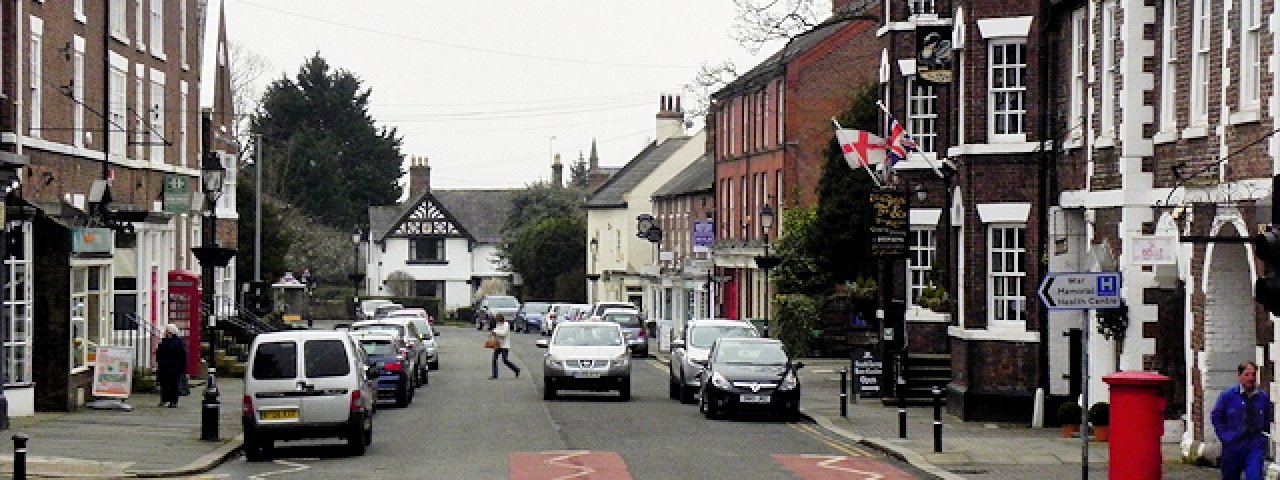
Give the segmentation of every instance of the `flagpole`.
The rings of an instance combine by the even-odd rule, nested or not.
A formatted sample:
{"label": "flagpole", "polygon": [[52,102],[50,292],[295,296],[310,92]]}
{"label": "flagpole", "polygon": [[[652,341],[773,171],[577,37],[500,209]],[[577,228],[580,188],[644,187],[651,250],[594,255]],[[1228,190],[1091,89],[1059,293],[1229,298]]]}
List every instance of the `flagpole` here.
{"label": "flagpole", "polygon": [[[913,150],[907,150],[908,155],[914,153],[921,156],[940,179],[945,179],[945,177],[938,167],[934,164],[930,158],[921,152]],[[886,115],[892,118],[892,115],[887,108],[881,101],[877,100],[876,104]]]}
{"label": "flagpole", "polygon": [[[871,171],[865,158],[861,163],[863,168],[872,179],[877,188],[883,188],[883,185],[879,178],[875,173]],[[835,117],[831,117],[832,122],[838,130],[843,130],[843,128]]]}

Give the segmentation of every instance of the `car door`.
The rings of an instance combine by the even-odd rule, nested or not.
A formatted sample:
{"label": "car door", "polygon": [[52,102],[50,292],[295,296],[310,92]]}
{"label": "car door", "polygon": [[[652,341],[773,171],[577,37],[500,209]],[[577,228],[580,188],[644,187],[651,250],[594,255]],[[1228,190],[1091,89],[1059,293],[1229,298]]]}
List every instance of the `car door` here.
{"label": "car door", "polygon": [[302,418],[302,391],[298,384],[301,371],[300,356],[300,346],[294,338],[260,342],[254,351],[246,389],[247,393],[253,396],[256,418],[259,425],[275,425],[299,423]]}
{"label": "car door", "polygon": [[307,339],[303,343],[301,376],[298,382],[301,392],[301,403],[303,414],[303,421],[307,423],[341,423],[347,421],[350,415],[351,397],[354,391],[360,390],[363,397],[366,393],[367,380],[362,367],[357,367],[348,341],[336,337],[328,338]]}

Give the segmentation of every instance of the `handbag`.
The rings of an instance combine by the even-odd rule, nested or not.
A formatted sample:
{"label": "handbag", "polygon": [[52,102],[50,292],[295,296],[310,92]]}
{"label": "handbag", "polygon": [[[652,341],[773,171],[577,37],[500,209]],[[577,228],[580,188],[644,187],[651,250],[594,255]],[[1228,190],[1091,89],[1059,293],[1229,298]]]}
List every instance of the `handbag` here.
{"label": "handbag", "polygon": [[180,378],[180,381],[178,387],[178,392],[179,396],[186,396],[190,395],[189,377],[185,375]]}
{"label": "handbag", "polygon": [[485,348],[490,349],[495,349],[499,346],[496,340],[497,339],[489,338],[487,339],[486,339],[484,344]]}

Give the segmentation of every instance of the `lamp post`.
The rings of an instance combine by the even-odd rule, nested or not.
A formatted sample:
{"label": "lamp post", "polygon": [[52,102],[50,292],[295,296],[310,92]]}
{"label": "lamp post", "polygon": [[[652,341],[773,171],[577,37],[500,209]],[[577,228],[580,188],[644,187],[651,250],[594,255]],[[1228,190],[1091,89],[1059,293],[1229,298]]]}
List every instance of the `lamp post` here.
{"label": "lamp post", "polygon": [[601,275],[596,271],[597,267],[597,261],[599,245],[599,241],[597,237],[593,237],[589,243],[591,258],[591,266],[590,273],[587,274],[587,278],[591,283],[590,303],[594,303],[599,301],[598,296],[597,283]]}
{"label": "lamp post", "polygon": [[769,309],[770,305],[769,290],[770,270],[775,267],[780,263],[780,258],[770,254],[770,248],[768,236],[773,225],[774,217],[774,212],[772,206],[766,202],[762,207],[759,213],[759,219],[764,238],[764,255],[758,256],[754,259],[758,267],[765,271],[764,294],[765,303],[764,310],[764,316],[766,336],[771,329],[769,327]]}
{"label": "lamp post", "polygon": [[205,199],[205,209],[202,225],[202,245],[191,249],[201,265],[201,279],[202,313],[207,315],[203,325],[203,337],[208,343],[207,364],[208,372],[202,404],[201,440],[219,441],[218,429],[219,403],[216,381],[216,368],[215,345],[213,337],[216,318],[213,301],[214,285],[213,277],[215,268],[225,267],[236,253],[234,249],[217,246],[215,204],[222,192],[223,180],[226,172],[217,154],[210,149],[211,121],[212,113],[205,109],[202,120],[202,189]]}
{"label": "lamp post", "polygon": [[362,239],[362,232],[358,227],[352,235],[353,251],[353,260],[351,273],[348,276],[352,283],[353,287],[353,305],[352,310],[354,313],[358,309],[361,284],[365,278],[365,274],[360,272],[359,259],[359,249]]}

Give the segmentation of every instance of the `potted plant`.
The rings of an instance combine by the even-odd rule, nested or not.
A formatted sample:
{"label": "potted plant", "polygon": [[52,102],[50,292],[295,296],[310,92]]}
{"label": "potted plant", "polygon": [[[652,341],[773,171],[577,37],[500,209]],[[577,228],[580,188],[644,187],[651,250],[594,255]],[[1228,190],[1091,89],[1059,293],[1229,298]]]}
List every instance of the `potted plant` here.
{"label": "potted plant", "polygon": [[1057,419],[1061,426],[1061,438],[1072,438],[1079,432],[1082,413],[1082,408],[1073,401],[1068,401],[1061,404],[1057,410]]}
{"label": "potted plant", "polygon": [[939,313],[949,313],[951,300],[948,294],[944,289],[931,285],[922,290],[917,302],[920,306]]}
{"label": "potted plant", "polygon": [[1088,411],[1088,420],[1093,430],[1095,442],[1108,442],[1109,424],[1109,404],[1106,402],[1097,402],[1090,407]]}

